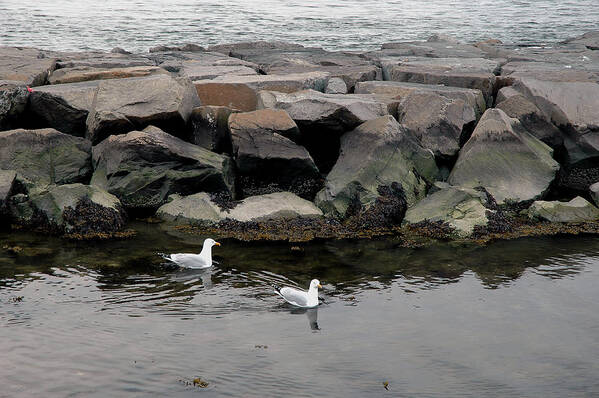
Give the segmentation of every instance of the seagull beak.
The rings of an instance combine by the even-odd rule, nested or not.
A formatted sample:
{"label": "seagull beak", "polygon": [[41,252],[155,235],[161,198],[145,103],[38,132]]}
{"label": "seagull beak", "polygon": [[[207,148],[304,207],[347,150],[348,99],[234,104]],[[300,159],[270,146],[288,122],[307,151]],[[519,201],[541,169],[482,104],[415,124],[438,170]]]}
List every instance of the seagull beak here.
{"label": "seagull beak", "polygon": [[317,287],[321,289],[322,289],[322,288],[321,284],[318,284]]}
{"label": "seagull beak", "polygon": [[215,246],[220,246],[222,245],[218,242],[215,242]]}

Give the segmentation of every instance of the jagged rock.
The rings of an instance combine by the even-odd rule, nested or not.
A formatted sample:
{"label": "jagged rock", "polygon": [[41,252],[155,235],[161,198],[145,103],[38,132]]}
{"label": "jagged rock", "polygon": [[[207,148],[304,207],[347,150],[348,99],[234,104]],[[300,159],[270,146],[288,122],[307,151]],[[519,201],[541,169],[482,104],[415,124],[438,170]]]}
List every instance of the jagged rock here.
{"label": "jagged rock", "polygon": [[230,197],[234,179],[231,162],[228,157],[216,154],[198,146],[185,142],[154,127],[150,126],[143,131],[134,131],[123,135],[111,136],[93,148],[94,172],[91,183],[100,187],[117,196],[126,208],[143,212],[156,209],[161,206],[169,195],[175,193],[187,195],[202,191],[209,192],[218,192]]}
{"label": "jagged rock", "polygon": [[440,85],[434,85],[404,82],[388,81],[367,81],[367,82],[357,82],[355,89],[355,94],[376,94],[393,96],[398,99],[401,99],[412,93],[420,93],[424,94],[431,93],[443,96],[452,99],[461,99],[475,109],[477,119],[480,118],[486,109],[486,101],[480,90]]}
{"label": "jagged rock", "polygon": [[599,206],[599,182],[596,182],[589,187],[589,192],[595,204],[595,205]]}
{"label": "jagged rock", "polygon": [[259,91],[268,90],[289,93],[307,89],[313,89],[321,92],[325,90],[329,77],[329,73],[317,72],[282,75],[231,76],[221,76],[211,80],[202,80],[194,81],[195,87],[203,105],[225,106],[243,111],[252,111],[257,109],[258,100],[257,96]]}
{"label": "jagged rock", "polygon": [[132,54],[132,53],[120,47],[115,47],[110,51],[111,53],[122,54],[127,55]]}
{"label": "jagged rock", "polygon": [[487,200],[487,196],[484,192],[469,188],[449,186],[431,194],[408,209],[404,220],[410,224],[415,224],[427,220],[433,222],[441,221],[449,224],[456,232],[459,236],[466,237],[471,235],[475,226],[486,226],[489,221],[487,214],[488,210],[485,205]]}
{"label": "jagged rock", "polygon": [[26,107],[28,98],[28,90],[24,87],[15,87],[2,90],[0,88],[0,130],[7,130],[16,127]]}
{"label": "jagged rock", "polygon": [[174,46],[167,46],[163,45],[155,46],[149,49],[149,53],[164,52],[180,51],[183,52],[203,52],[207,50],[203,47],[192,43],[188,43],[180,47]]}
{"label": "jagged rock", "polygon": [[7,201],[10,197],[14,191],[16,180],[16,171],[12,170],[0,170],[0,220],[2,220],[6,214]]}
{"label": "jagged rock", "polygon": [[30,126],[39,128],[48,127],[54,128],[63,133],[78,136],[85,136],[86,130],[86,123],[89,112],[92,109],[99,82],[95,81],[87,82],[65,84],[44,86],[38,87],[30,93],[26,113]]}
{"label": "jagged rock", "polygon": [[200,105],[199,99],[193,86],[188,79],[175,79],[166,75],[157,75],[149,77],[100,81],[92,109],[87,117],[87,136],[94,144],[99,142],[110,135],[125,133],[129,131],[141,129],[149,125],[154,125],[174,135],[181,137],[186,136],[186,125],[193,108]]}
{"label": "jagged rock", "polygon": [[155,61],[144,55],[134,54],[110,53],[98,51],[92,51],[90,52],[68,52],[52,53],[50,54],[60,59],[57,62],[57,69],[72,68],[86,67],[102,69],[119,68],[127,68],[147,66],[156,66]]}
{"label": "jagged rock", "polygon": [[412,92],[403,98],[398,107],[398,121],[417,138],[423,147],[432,151],[437,158],[448,159],[455,157],[459,151],[461,146],[466,142],[474,128],[477,119],[474,108],[469,104],[460,99],[453,99],[431,92],[427,93]]}
{"label": "jagged rock", "polygon": [[539,219],[554,222],[582,222],[599,220],[599,209],[583,198],[577,197],[568,202],[550,201],[536,201],[525,211],[529,218],[534,219]]}
{"label": "jagged rock", "polygon": [[144,77],[159,74],[169,74],[166,70],[156,66],[138,66],[119,68],[103,68],[84,66],[79,66],[75,67],[57,69],[52,72],[48,78],[49,85],[59,84],[110,79],[117,79],[135,77]]}
{"label": "jagged rock", "polygon": [[216,153],[231,153],[231,138],[228,126],[229,115],[238,111],[226,107],[218,106],[201,106],[193,109],[189,122],[192,130],[191,142]]}
{"label": "jagged rock", "polygon": [[583,34],[577,37],[568,39],[563,42],[565,43],[576,44],[580,44],[586,47],[591,50],[599,50],[599,29],[594,31],[590,31]]}
{"label": "jagged rock", "polygon": [[288,219],[300,217],[305,218],[316,218],[322,216],[322,212],[312,203],[289,192],[280,192],[250,197],[240,202],[231,210],[223,210],[212,200],[209,194],[204,192],[184,197],[174,195],[170,196],[171,201],[160,207],[155,215],[166,221],[183,224],[211,224],[226,219],[242,222]]}
{"label": "jagged rock", "polygon": [[298,143],[306,147],[322,172],[327,172],[333,165],[337,157],[339,145],[339,138],[343,133],[352,129],[364,122],[389,114],[389,103],[374,95],[345,95],[325,94],[310,90],[289,94],[263,91],[259,93],[258,108],[284,109],[298,125],[301,132],[301,138]]}
{"label": "jagged rock", "polygon": [[497,105],[513,96],[519,95],[523,95],[522,94],[510,86],[505,86],[507,87],[502,87],[498,92],[496,98],[496,103]]}
{"label": "jagged rock", "polygon": [[374,205],[379,194],[379,187],[384,186],[390,187],[395,183],[400,184],[403,189],[408,206],[412,205],[426,194],[427,183],[434,181],[438,172],[432,153],[422,148],[412,136],[404,130],[390,115],[363,123],[352,131],[343,135],[341,139],[341,148],[339,158],[326,179],[324,189],[317,194],[315,202],[325,213],[344,218],[350,207],[358,205],[365,210]]}
{"label": "jagged rock", "polygon": [[124,227],[126,219],[126,215],[118,199],[113,195],[96,187],[77,183],[57,186],[50,186],[45,189],[32,192],[26,201],[16,201],[10,204],[11,219],[13,223],[37,230],[59,234],[65,234],[78,239],[108,237]]}
{"label": "jagged rock", "polygon": [[577,65],[573,66],[568,64],[560,63],[532,61],[512,61],[502,66],[502,75],[499,79],[510,83],[511,84],[519,80],[526,79],[535,79],[547,81],[566,82],[591,82],[595,83],[599,82],[599,59],[595,61],[596,66],[588,65]]}
{"label": "jagged rock", "polygon": [[299,44],[278,41],[254,41],[250,42],[244,42],[221,44],[208,47],[208,50],[222,53],[230,56],[232,52],[236,52],[242,50],[266,50],[271,49],[288,50],[301,49],[305,47]]}
{"label": "jagged rock", "polygon": [[334,77],[330,79],[326,87],[325,92],[325,93],[330,94],[346,94],[348,93],[348,89],[346,83],[341,78],[337,77]]}
{"label": "jagged rock", "polygon": [[88,181],[92,171],[91,162],[91,143],[85,139],[61,133],[53,129],[26,130],[18,129],[0,132],[0,169],[16,171],[19,180],[29,188],[36,186],[42,187],[53,184],[60,185]]}
{"label": "jagged rock", "polygon": [[48,76],[56,67],[56,58],[46,57],[45,53],[39,50],[33,48],[19,47],[4,47],[0,46],[0,80],[9,80],[20,81],[30,86],[37,86],[45,84]]}
{"label": "jagged rock", "polygon": [[481,58],[485,55],[480,49],[473,45],[461,43],[456,39],[450,36],[435,34],[426,41],[397,42],[383,43],[381,47],[382,51],[370,53],[371,57],[375,53],[378,57],[391,56],[412,56],[436,58]]}
{"label": "jagged rock", "polygon": [[229,129],[231,133],[233,153],[237,167],[239,182],[238,188],[244,196],[248,196],[276,191],[290,191],[304,198],[312,199],[321,186],[321,179],[320,174],[312,158],[305,148],[293,142],[290,138],[296,138],[300,135],[297,126],[285,111],[269,109],[264,109],[252,112],[232,114],[229,118]]}
{"label": "jagged rock", "polygon": [[457,161],[448,179],[449,184],[471,188],[482,186],[488,190],[499,204],[510,202],[522,202],[541,198],[547,192],[559,169],[559,165],[552,157],[553,150],[525,130],[517,119],[510,118],[502,111],[498,109],[488,109],[480,120],[471,137],[461,150]]}

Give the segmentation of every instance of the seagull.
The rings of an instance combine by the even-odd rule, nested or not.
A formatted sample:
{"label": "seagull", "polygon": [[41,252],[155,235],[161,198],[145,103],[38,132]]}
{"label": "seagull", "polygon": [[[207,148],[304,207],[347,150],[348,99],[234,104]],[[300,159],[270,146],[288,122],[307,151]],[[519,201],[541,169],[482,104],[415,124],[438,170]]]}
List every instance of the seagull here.
{"label": "seagull", "polygon": [[319,303],[318,298],[318,288],[322,288],[322,287],[318,279],[313,279],[310,284],[308,292],[290,287],[279,288],[275,286],[275,292],[290,304],[303,308],[308,308],[317,307]]}
{"label": "seagull", "polygon": [[202,250],[199,254],[187,253],[181,253],[171,254],[163,257],[166,259],[173,262],[182,267],[194,269],[202,269],[211,267],[213,263],[212,256],[212,247],[221,245],[220,243],[209,238],[204,241]]}

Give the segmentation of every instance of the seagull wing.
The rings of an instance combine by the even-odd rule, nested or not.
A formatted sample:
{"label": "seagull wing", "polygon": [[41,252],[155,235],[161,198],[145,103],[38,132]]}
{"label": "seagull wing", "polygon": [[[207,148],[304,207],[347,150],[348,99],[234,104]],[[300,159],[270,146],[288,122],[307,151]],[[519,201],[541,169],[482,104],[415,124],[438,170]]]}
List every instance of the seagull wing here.
{"label": "seagull wing", "polygon": [[186,253],[175,253],[177,254],[172,254],[166,258],[182,267],[199,269],[203,268],[207,268],[211,266],[211,264],[208,264],[205,259],[200,256],[201,255]]}
{"label": "seagull wing", "polygon": [[301,307],[308,307],[308,297],[307,292],[302,291],[294,288],[288,287],[284,287],[279,290],[275,292],[280,295],[284,300],[293,305]]}

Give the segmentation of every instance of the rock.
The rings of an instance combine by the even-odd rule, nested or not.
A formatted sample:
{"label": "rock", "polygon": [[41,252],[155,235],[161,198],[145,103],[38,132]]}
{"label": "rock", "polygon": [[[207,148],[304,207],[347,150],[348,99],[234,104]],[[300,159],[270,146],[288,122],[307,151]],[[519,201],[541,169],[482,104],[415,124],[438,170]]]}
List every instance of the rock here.
{"label": "rock", "polygon": [[414,224],[428,220],[432,222],[436,222],[440,221],[448,224],[453,228],[459,236],[464,237],[470,236],[476,226],[486,226],[489,221],[487,214],[488,210],[485,205],[487,200],[487,195],[483,192],[474,189],[450,186],[435,192],[418,202],[412,207],[408,209],[404,220],[410,224]]}
{"label": "rock", "polygon": [[187,143],[154,127],[150,126],[143,131],[134,131],[123,135],[111,136],[93,148],[94,172],[91,183],[117,196],[127,209],[143,212],[155,210],[164,203],[168,195],[175,193],[187,195],[202,191],[207,192],[216,192],[231,197],[234,179],[231,162],[228,157],[216,154],[198,146]]}
{"label": "rock", "polygon": [[339,158],[326,179],[324,189],[317,194],[315,202],[326,214],[344,218],[351,206],[358,206],[366,210],[375,204],[376,200],[380,195],[379,188],[383,186],[390,187],[395,183],[400,184],[403,189],[408,206],[412,205],[425,196],[427,184],[435,180],[438,172],[432,153],[420,146],[413,137],[402,128],[393,117],[388,115],[364,123],[341,137],[341,146]]}
{"label": "rock", "polygon": [[[553,148],[559,148],[563,143],[563,133],[551,123],[546,116],[537,106],[520,94],[510,96],[497,104],[497,108],[505,112],[509,117],[518,119],[525,128],[534,136]],[[511,94],[511,91],[507,93]]]}
{"label": "rock", "polygon": [[290,93],[306,89],[313,89],[321,92],[325,90],[329,77],[328,73],[316,72],[282,75],[231,76],[221,76],[211,80],[204,80],[194,81],[197,92],[203,105],[225,106],[243,111],[252,111],[257,109],[257,93],[262,90],[267,90]]}
{"label": "rock", "polygon": [[189,122],[192,130],[191,142],[216,153],[226,153],[231,154],[231,138],[228,124],[229,116],[239,111],[220,106],[201,106],[193,109]]}
{"label": "rock", "polygon": [[186,79],[177,79],[164,75],[157,75],[149,77],[100,81],[92,109],[87,117],[87,137],[95,144],[101,141],[110,135],[125,133],[132,130],[141,129],[149,125],[154,125],[176,136],[183,137],[187,136],[186,125],[193,108],[200,105],[199,99],[191,82]]}
{"label": "rock", "polygon": [[45,84],[48,76],[56,67],[56,58],[46,57],[44,53],[36,49],[23,47],[4,47],[0,46],[0,80],[9,80],[20,81],[30,86],[37,86]]}
{"label": "rock", "polygon": [[159,66],[173,73],[177,73],[179,76],[186,77],[193,81],[198,80],[213,79],[220,76],[231,75],[257,75],[259,69],[258,65],[232,57],[227,56],[217,52],[163,52],[155,53],[150,56]]}
{"label": "rock", "polygon": [[325,94],[310,90],[289,94],[263,91],[258,94],[258,109],[268,108],[285,110],[301,129],[301,139],[297,142],[307,148],[321,172],[325,173],[329,171],[337,159],[339,144],[339,137],[345,132],[351,130],[364,122],[389,114],[388,103],[374,95],[345,95]]}
{"label": "rock", "polygon": [[325,92],[325,93],[330,94],[347,94],[348,92],[347,86],[343,79],[336,77],[329,79],[329,81],[326,87]]}
{"label": "rock", "polygon": [[475,109],[477,119],[480,118],[486,109],[486,101],[480,90],[440,85],[434,85],[414,83],[389,81],[367,81],[367,82],[357,82],[355,89],[355,94],[376,94],[393,96],[400,100],[412,93],[432,93],[446,97],[450,99],[460,99]]}
{"label": "rock", "polygon": [[417,138],[423,147],[432,151],[436,158],[448,160],[455,157],[463,144],[467,141],[474,128],[477,118],[473,107],[461,99],[451,99],[433,92],[413,92],[403,98],[398,107],[398,121],[411,133]]}
{"label": "rock", "polygon": [[383,43],[381,47],[382,51],[368,53],[369,56],[378,58],[404,56],[411,56],[435,58],[480,58],[484,57],[484,53],[480,49],[473,45],[460,43],[452,38],[439,36],[435,37],[431,36],[428,41],[395,42],[387,43]]}
{"label": "rock", "polygon": [[78,68],[94,68],[101,69],[124,68],[130,68],[148,66],[152,67],[156,66],[155,61],[143,55],[135,54],[109,53],[105,52],[91,51],[93,52],[64,52],[52,54],[60,59],[57,62],[57,69]]}
{"label": "rock", "polygon": [[93,106],[93,102],[96,95],[99,82],[91,81],[93,82],[86,82],[54,85],[37,87],[29,96],[29,102],[27,106],[26,114],[30,125],[38,128],[51,127],[63,133],[78,136],[85,136],[86,130],[86,123],[89,113]]}
{"label": "rock", "polygon": [[554,222],[583,222],[599,220],[599,209],[594,206],[582,197],[577,197],[568,202],[550,201],[536,201],[525,211],[529,218],[534,219],[539,219]]}
{"label": "rock", "polygon": [[591,82],[595,83],[599,82],[599,65],[594,67],[585,65],[577,65],[573,66],[568,64],[532,61],[512,61],[502,66],[502,75],[498,78],[511,84],[522,79],[535,79],[547,81],[566,82]]}
{"label": "rock", "polygon": [[0,169],[16,171],[19,180],[29,188],[34,186],[42,187],[53,184],[60,185],[88,181],[92,171],[91,158],[91,143],[85,139],[64,134],[52,129],[26,130],[18,129],[0,132]]}
{"label": "rock", "polygon": [[573,38],[565,40],[564,43],[576,44],[580,44],[586,47],[591,50],[599,50],[599,30],[594,30],[596,31],[591,31],[587,32],[580,36]]}
{"label": "rock", "polygon": [[0,90],[0,130],[7,130],[16,127],[26,107],[29,93],[25,87],[15,87],[10,89]]}
{"label": "rock", "polygon": [[103,237],[108,237],[122,229],[126,221],[126,215],[118,199],[114,196],[96,187],[76,183],[57,186],[50,186],[45,189],[32,193],[26,202],[16,202],[11,204],[11,216],[14,223],[44,232],[50,232],[62,235],[64,234],[77,239],[85,239]]}
{"label": "rock", "polygon": [[496,103],[497,105],[513,96],[519,95],[523,95],[522,94],[510,86],[505,86],[507,87],[502,87],[498,92],[496,98]]}
{"label": "rock", "polygon": [[110,51],[111,53],[122,54],[126,55],[133,54],[131,52],[127,51],[120,47],[115,47]]}
{"label": "rock", "polygon": [[233,153],[237,167],[239,186],[242,196],[249,196],[280,191],[290,191],[306,199],[312,199],[321,186],[321,179],[319,171],[307,150],[303,147],[290,140],[299,136],[298,127],[285,111],[269,109],[265,109],[252,112],[232,114],[229,118],[229,129],[231,133]]}
{"label": "rock", "polygon": [[220,52],[229,56],[232,52],[237,52],[241,50],[262,50],[275,49],[286,50],[301,49],[305,47],[299,44],[278,41],[255,41],[251,42],[242,42],[216,45],[208,47],[208,51]]}
{"label": "rock", "polygon": [[16,171],[12,170],[0,170],[0,220],[5,216],[7,203],[14,190],[16,183]]}
{"label": "rock", "polygon": [[322,212],[312,203],[289,192],[280,192],[250,197],[238,203],[233,209],[226,211],[218,207],[207,193],[203,192],[185,197],[173,195],[172,200],[158,209],[156,216],[166,221],[184,224],[211,224],[226,219],[242,222],[277,220],[295,218],[316,218],[322,216]]}
{"label": "rock", "polygon": [[589,187],[589,192],[595,204],[595,205],[599,206],[599,182],[596,182]]}
{"label": "rock", "polygon": [[502,111],[498,109],[488,109],[480,120],[471,137],[461,150],[457,161],[447,181],[452,185],[474,188],[482,185],[490,192],[498,204],[529,201],[541,198],[547,192],[559,169],[559,165],[552,157],[552,149],[526,131],[517,119],[510,118]]}
{"label": "rock", "polygon": [[156,66],[137,66],[121,68],[100,68],[85,66],[78,66],[78,67],[55,69],[48,78],[49,84],[59,84],[98,80],[127,78],[134,77],[142,77],[159,74],[169,74],[166,70]]}

